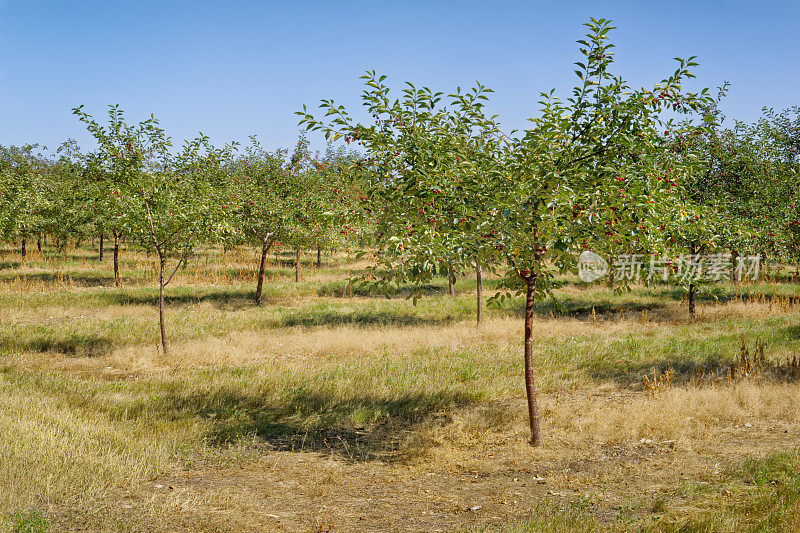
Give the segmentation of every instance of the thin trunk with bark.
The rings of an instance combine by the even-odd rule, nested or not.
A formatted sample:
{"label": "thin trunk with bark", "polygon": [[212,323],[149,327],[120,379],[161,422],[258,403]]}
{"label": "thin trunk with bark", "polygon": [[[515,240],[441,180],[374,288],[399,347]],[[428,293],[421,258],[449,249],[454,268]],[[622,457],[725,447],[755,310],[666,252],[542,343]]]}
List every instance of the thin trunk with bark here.
{"label": "thin trunk with bark", "polygon": [[608,283],[609,288],[613,288],[615,280],[614,264],[613,257],[609,257],[609,266]]}
{"label": "thin trunk with bark", "polygon": [[482,268],[480,263],[476,263],[476,278],[477,296],[476,300],[477,306],[477,312],[476,317],[478,326],[482,324],[482,310],[483,306],[482,289]]}
{"label": "thin trunk with bark", "polygon": [[99,261],[103,262],[104,254],[104,234],[100,232],[99,241]]}
{"label": "thin trunk with bark", "polygon": [[42,238],[43,237],[39,236],[37,238],[37,249],[39,253],[42,253]]}
{"label": "thin trunk with bark", "polygon": [[535,289],[536,278],[534,274],[524,279],[526,286],[525,324],[524,329],[524,357],[525,373],[526,391],[531,437],[530,443],[534,446],[541,446],[542,444],[536,389],[533,368],[533,357],[532,342]]}
{"label": "thin trunk with bark", "polygon": [[265,274],[266,260],[267,255],[272,243],[271,237],[270,239],[269,237],[263,241],[257,284],[255,300],[255,305],[260,306],[262,302],[262,295],[263,283]]}
{"label": "thin trunk with bark", "polygon": [[23,262],[25,259],[27,254],[26,249],[26,239],[24,236],[21,241],[21,255]]}
{"label": "thin trunk with bark", "polygon": [[[690,281],[688,292],[688,301],[689,313],[692,318],[694,318],[696,309],[695,302],[695,285],[693,281]],[[691,261],[695,261],[695,256],[697,252],[697,248],[694,243],[689,246]]]}
{"label": "thin trunk with bark", "polygon": [[119,258],[119,233],[114,232],[114,242],[113,259],[114,277],[114,281],[115,287],[120,287]]}
{"label": "thin trunk with bark", "polygon": [[295,282],[299,282],[300,280],[300,248],[296,249],[295,266]]}
{"label": "thin trunk with bark", "polygon": [[455,276],[452,268],[448,268],[448,273],[447,271],[448,279],[448,287],[449,293],[451,297],[455,297]]}
{"label": "thin trunk with bark", "polygon": [[317,258],[316,267],[317,269],[321,268],[322,263],[321,256],[321,249],[319,246],[317,249]]}
{"label": "thin trunk with bark", "polygon": [[165,276],[166,260],[162,257],[160,261],[159,290],[159,313],[160,327],[161,343],[164,355],[168,353],[168,348],[166,336],[164,307],[165,303],[165,289],[166,283]]}

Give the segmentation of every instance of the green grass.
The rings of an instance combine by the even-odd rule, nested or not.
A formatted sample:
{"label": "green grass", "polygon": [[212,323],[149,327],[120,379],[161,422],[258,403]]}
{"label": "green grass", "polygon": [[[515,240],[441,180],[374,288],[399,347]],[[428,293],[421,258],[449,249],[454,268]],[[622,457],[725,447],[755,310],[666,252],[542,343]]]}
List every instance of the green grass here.
{"label": "green grass", "polygon": [[[215,251],[206,276],[222,275],[226,283],[177,283],[168,289],[167,333],[176,344],[227,339],[234,354],[241,339],[251,333],[258,342],[274,342],[257,335],[275,333],[299,342],[316,332],[334,336],[354,335],[353,352],[295,359],[275,348],[268,360],[247,364],[220,364],[206,371],[181,366],[106,377],[99,370],[121,350],[153,352],[158,339],[157,294],[150,271],[141,268],[142,258],[124,260],[124,288],[100,287],[110,283],[110,261],[99,264],[86,249],[57,260],[33,261],[21,268],[6,254],[0,280],[9,286],[0,295],[0,429],[0,508],[6,528],[16,531],[44,531],[49,519],[35,510],[52,501],[67,507],[160,476],[176,463],[190,467],[243,451],[256,454],[265,449],[307,450],[353,462],[395,461],[407,437],[463,411],[495,403],[505,405],[522,398],[521,299],[516,296],[485,312],[490,325],[485,337],[436,344],[418,336],[404,345],[403,334],[421,330],[464,333],[476,314],[472,277],[457,281],[457,298],[446,295],[446,279],[435,278],[416,305],[406,299],[407,287],[392,300],[368,294],[341,278],[358,273],[344,257],[326,258],[325,268],[314,270],[305,256],[308,281],[294,283],[289,253],[271,265],[263,308],[253,306],[252,270],[239,264],[221,265]],[[630,292],[575,286],[565,277],[558,292],[559,305],[545,298],[537,302],[538,322],[545,321],[533,345],[538,390],[547,395],[569,390],[640,392],[643,376],[673,368],[677,386],[687,386],[698,372],[721,377],[739,354],[741,340],[765,343],[768,358],[800,351],[797,310],[691,321],[677,309],[683,293],[664,286],[636,287]],[[667,531],[781,531],[797,523],[800,459],[795,451],[751,460],[729,470],[723,480],[691,495],[710,509],[723,489],[738,496],[718,512],[689,517],[673,515],[668,504],[633,502],[620,506],[613,522],[598,520],[591,505],[580,500],[558,507],[538,506],[529,518],[506,531],[662,530]],[[746,294],[800,296],[800,286],[786,283],[720,287],[715,296],[700,299],[707,306]],[[359,338],[376,341],[371,352],[358,351]],[[489,293],[498,283],[490,276],[483,283]],[[764,375],[766,384],[782,380],[781,375]],[[57,365],[75,361],[75,372]],[[395,337],[385,346],[380,344],[383,335]],[[51,354],[55,367],[38,355]],[[481,431],[495,431],[491,419]],[[639,518],[649,512],[658,523]],[[36,281],[35,291],[22,285]]]}
{"label": "green grass", "polygon": [[38,510],[30,507],[24,510],[16,512],[12,511],[6,514],[3,521],[5,524],[0,521],[0,526],[2,526],[11,533],[45,533],[52,530],[51,525],[45,514]]}

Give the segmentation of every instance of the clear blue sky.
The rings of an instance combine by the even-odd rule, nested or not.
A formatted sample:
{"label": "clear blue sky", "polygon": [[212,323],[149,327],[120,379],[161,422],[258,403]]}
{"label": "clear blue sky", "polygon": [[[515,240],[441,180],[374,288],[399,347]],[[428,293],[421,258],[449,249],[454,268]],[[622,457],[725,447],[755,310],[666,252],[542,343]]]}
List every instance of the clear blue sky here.
{"label": "clear blue sky", "polygon": [[[699,55],[698,86],[716,87],[727,79],[733,85],[722,109],[730,118],[756,120],[763,105],[779,109],[800,103],[800,3],[795,0],[574,1],[512,2],[470,1],[341,2],[141,1],[0,0],[0,144],[42,143],[53,149],[65,138],[76,138],[84,149],[92,146],[70,108],[82,104],[96,116],[104,114],[107,104],[119,103],[135,121],[154,113],[176,141],[204,131],[218,144],[256,134],[267,147],[292,146],[298,134],[296,111],[304,104],[315,105],[320,98],[332,98],[348,106],[357,106],[363,70],[372,69],[388,74],[397,87],[405,80],[443,90],[478,80],[496,91],[490,110],[499,114],[505,129],[525,127],[525,119],[537,113],[538,92],[555,88],[564,94],[574,82],[572,63],[578,59],[575,40],[582,37],[588,17],[613,19],[617,71],[634,84],[651,84],[673,70],[673,56]],[[317,137],[313,146],[324,146]]]}

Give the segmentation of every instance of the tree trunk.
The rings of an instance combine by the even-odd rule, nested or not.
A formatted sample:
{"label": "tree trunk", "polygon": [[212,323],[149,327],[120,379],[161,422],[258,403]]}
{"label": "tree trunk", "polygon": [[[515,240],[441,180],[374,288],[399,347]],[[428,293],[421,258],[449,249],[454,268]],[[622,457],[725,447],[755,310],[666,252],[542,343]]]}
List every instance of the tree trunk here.
{"label": "tree trunk", "polygon": [[296,250],[295,272],[295,282],[299,282],[300,280],[300,250],[298,247]]}
{"label": "tree trunk", "polygon": [[99,261],[103,262],[104,254],[104,234],[100,232],[99,241]]}
{"label": "tree trunk", "polygon": [[609,257],[609,265],[608,284],[609,288],[613,288],[615,280],[614,265],[613,257]]}
{"label": "tree trunk", "polygon": [[732,249],[731,252],[731,279],[734,285],[737,285],[738,280],[737,275],[737,264],[738,254],[736,250]]}
{"label": "tree trunk", "polygon": [[483,306],[482,289],[482,268],[480,264],[476,262],[476,279],[477,295],[476,299],[477,307],[477,312],[476,316],[477,320],[477,324],[480,326],[482,323],[482,310]]}
{"label": "tree trunk", "polygon": [[[696,317],[695,316],[695,286],[693,280],[691,280],[689,285],[688,298],[689,313],[692,318]],[[694,243],[689,246],[691,261],[695,261],[695,256],[697,252],[697,249]]]}
{"label": "tree trunk", "polygon": [[113,261],[114,277],[114,281],[115,287],[120,287],[119,258],[119,234],[116,232],[114,232],[114,240]]}
{"label": "tree trunk", "polygon": [[317,249],[317,258],[316,267],[317,269],[321,268],[322,261],[321,260],[321,249],[319,246]]}
{"label": "tree trunk", "polygon": [[159,293],[159,315],[160,325],[161,343],[164,355],[168,353],[168,349],[166,337],[164,305],[165,303],[165,272],[166,262],[163,258],[160,260]]}
{"label": "tree trunk", "polygon": [[449,293],[451,297],[455,297],[455,277],[452,268],[448,268],[448,273],[447,271],[448,279],[448,287]]}
{"label": "tree trunk", "polygon": [[39,236],[37,238],[37,249],[40,254],[42,253],[42,238],[43,237]]}
{"label": "tree trunk", "polygon": [[537,396],[533,371],[532,350],[532,326],[534,310],[535,284],[536,279],[534,275],[525,280],[526,286],[525,324],[524,335],[524,356],[525,372],[526,390],[531,438],[530,443],[534,446],[541,446],[542,442],[538,409]]}
{"label": "tree trunk", "polygon": [[23,261],[25,260],[26,256],[26,239],[24,236],[21,241],[21,256]]}
{"label": "tree trunk", "polygon": [[257,283],[255,302],[256,306],[260,306],[262,302],[262,293],[265,271],[266,259],[271,243],[269,239],[268,239],[263,242],[258,278]]}

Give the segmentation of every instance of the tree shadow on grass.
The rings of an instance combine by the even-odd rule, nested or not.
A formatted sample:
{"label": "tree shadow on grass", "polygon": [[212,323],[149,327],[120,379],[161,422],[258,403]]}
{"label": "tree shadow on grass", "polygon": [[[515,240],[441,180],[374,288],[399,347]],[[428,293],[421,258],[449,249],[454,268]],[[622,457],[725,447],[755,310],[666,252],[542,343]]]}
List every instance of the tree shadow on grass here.
{"label": "tree shadow on grass", "polygon": [[450,315],[446,315],[434,317],[430,316],[417,316],[402,312],[395,312],[384,310],[376,310],[366,309],[342,313],[331,310],[322,311],[314,310],[302,310],[280,317],[276,325],[280,327],[293,327],[298,326],[311,327],[351,325],[364,327],[373,326],[391,326],[447,325],[463,319],[463,317]]}
{"label": "tree shadow on grass", "polygon": [[800,326],[791,326],[786,328],[785,329],[786,333],[789,335],[791,339],[796,339],[794,340],[800,339]]}
{"label": "tree shadow on grass", "polygon": [[[170,305],[193,305],[208,302],[225,309],[238,309],[254,306],[255,289],[230,287],[220,288],[215,287],[199,289],[183,288],[176,291],[168,290],[165,296],[165,304]],[[126,289],[103,292],[97,295],[98,300],[110,305],[140,305],[159,306],[159,294],[155,287],[154,289],[124,290]]]}
{"label": "tree shadow on grass", "polygon": [[[274,256],[268,259],[271,266],[277,267],[293,274],[295,267],[295,259],[293,254],[290,258],[280,258],[275,262]],[[316,256],[312,258],[301,256],[300,265],[301,274],[305,270],[316,270]],[[324,262],[322,268],[326,267]],[[331,267],[329,263],[328,267]]]}
{"label": "tree shadow on grass", "polygon": [[[280,395],[260,394],[224,387],[215,390],[192,393],[186,396],[168,393],[156,399],[158,409],[162,415],[172,418],[196,417],[210,422],[212,427],[207,442],[214,447],[225,447],[238,442],[252,442],[254,438],[274,449],[290,451],[312,451],[354,462],[397,459],[399,451],[409,435],[421,425],[449,421],[448,410],[476,402],[475,396],[457,392],[407,393],[389,398],[376,394],[365,394],[342,398],[331,392],[298,388]],[[125,416],[148,416],[149,408],[138,412],[126,405]]]}
{"label": "tree shadow on grass", "polygon": [[113,275],[74,273],[58,274],[52,273],[34,272],[22,274],[16,272],[12,274],[0,274],[0,280],[10,282],[19,282],[24,279],[28,281],[46,283],[68,282],[80,287],[99,287],[104,286],[109,287],[113,285]]}
{"label": "tree shadow on grass", "polygon": [[[595,299],[575,297],[565,298],[557,301],[552,298],[541,298],[535,302],[535,312],[542,317],[571,317],[583,320],[590,319],[593,313],[598,319],[618,318],[620,314],[632,316],[646,312],[649,321],[672,321],[675,317],[661,311],[668,310],[664,300],[676,302],[685,301],[686,293],[680,288],[664,287],[649,294],[653,301],[642,302],[620,301],[613,301],[609,298],[600,299],[596,295]],[[740,295],[726,290],[713,292],[698,292],[695,299],[699,303],[711,304],[716,303],[722,304],[736,301]],[[783,293],[778,290],[752,291],[754,297],[768,302],[774,297],[798,298]],[[503,309],[517,316],[524,316],[524,302],[516,299],[513,304]],[[749,292],[744,288],[742,297],[747,300]],[[800,301],[791,300],[789,305],[799,305]],[[685,305],[688,317],[688,304]]]}
{"label": "tree shadow on grass", "polygon": [[[388,325],[408,326],[421,325],[445,325],[461,320],[463,316],[455,314],[443,314],[439,316],[420,316],[408,313],[406,309],[374,309],[370,307],[338,310],[334,307],[317,308],[313,307],[306,308],[302,308],[282,310],[272,323],[272,327],[312,327],[350,325],[365,326]],[[254,289],[238,287],[195,290],[181,288],[179,292],[168,292],[164,300],[168,306],[193,305],[209,302],[216,308],[230,311],[254,308]],[[158,293],[154,290],[140,291],[127,291],[121,290],[105,292],[97,296],[105,303],[119,305],[146,305],[154,307],[158,305]],[[279,296],[265,295],[263,303],[267,306],[279,304],[281,300]]]}
{"label": "tree shadow on grass", "polygon": [[[755,298],[769,300],[780,297],[798,298],[796,294],[788,294],[777,287],[773,286],[758,289],[744,284],[739,286],[735,289],[730,286],[712,286],[712,290],[702,291],[698,291],[695,296],[696,301],[708,303],[726,303],[735,301],[741,297],[746,300],[752,295]],[[680,301],[685,300],[688,293],[679,287],[673,287],[667,288],[665,287],[653,294],[657,298],[666,298],[676,301]]]}
{"label": "tree shadow on grass", "polygon": [[29,336],[19,335],[15,337],[9,336],[0,337],[0,353],[15,352],[55,353],[73,357],[100,357],[110,354],[114,345],[112,338],[95,334],[70,333],[64,336],[46,335],[33,335]]}
{"label": "tree shadow on grass", "polygon": [[796,273],[787,273],[770,274],[770,278],[773,279],[777,283],[792,284],[796,284],[800,283],[800,274]]}
{"label": "tree shadow on grass", "polygon": [[[316,292],[318,296],[343,298],[352,297],[357,297],[383,299],[408,299],[414,289],[411,285],[405,285],[389,293],[384,293],[370,290],[369,287],[361,283],[350,283],[346,281],[331,281],[320,285]],[[448,289],[445,281],[441,285],[435,284],[427,284],[416,287],[417,292],[420,296],[443,295],[448,294]]]}
{"label": "tree shadow on grass", "polygon": [[[620,314],[632,316],[640,315],[644,312],[658,311],[665,308],[665,304],[654,302],[613,302],[609,300],[600,300],[578,299],[573,298],[557,301],[550,298],[538,300],[534,304],[534,311],[540,318],[563,317],[576,318],[582,320],[590,320],[593,313],[597,319],[606,320],[613,318],[618,318]],[[501,307],[504,311],[520,318],[524,317],[524,302],[519,302],[509,307]]]}
{"label": "tree shadow on grass", "polygon": [[659,361],[641,362],[643,363],[617,362],[607,363],[599,362],[586,367],[592,378],[599,381],[613,381],[622,387],[633,388],[643,388],[646,379],[652,382],[668,374],[670,383],[677,385],[699,385],[730,382],[746,377],[752,379],[764,380],[772,382],[795,382],[800,380],[800,367],[791,367],[789,362],[769,360],[762,362],[752,359],[749,365],[721,354],[711,354],[704,359],[670,358]]}
{"label": "tree shadow on grass", "polygon": [[641,387],[645,377],[659,376],[671,369],[672,375],[672,382],[676,384],[684,384],[689,383],[702,377],[707,380],[713,380],[726,378],[732,366],[731,360],[720,354],[713,354],[706,358],[701,360],[673,358],[656,361],[633,363],[625,361],[603,362],[597,362],[585,367],[593,379],[600,381],[613,381],[623,387]]}
{"label": "tree shadow on grass", "polygon": [[[570,299],[557,303],[552,300],[540,302],[536,308],[537,314],[550,316],[551,312],[555,316],[563,316],[581,319],[589,319],[593,313],[603,319],[613,316],[616,318],[620,313],[631,315],[640,315],[644,312],[651,312],[666,307],[662,304],[655,302],[613,302],[609,300],[598,300]],[[524,308],[519,311],[524,314]]]}

